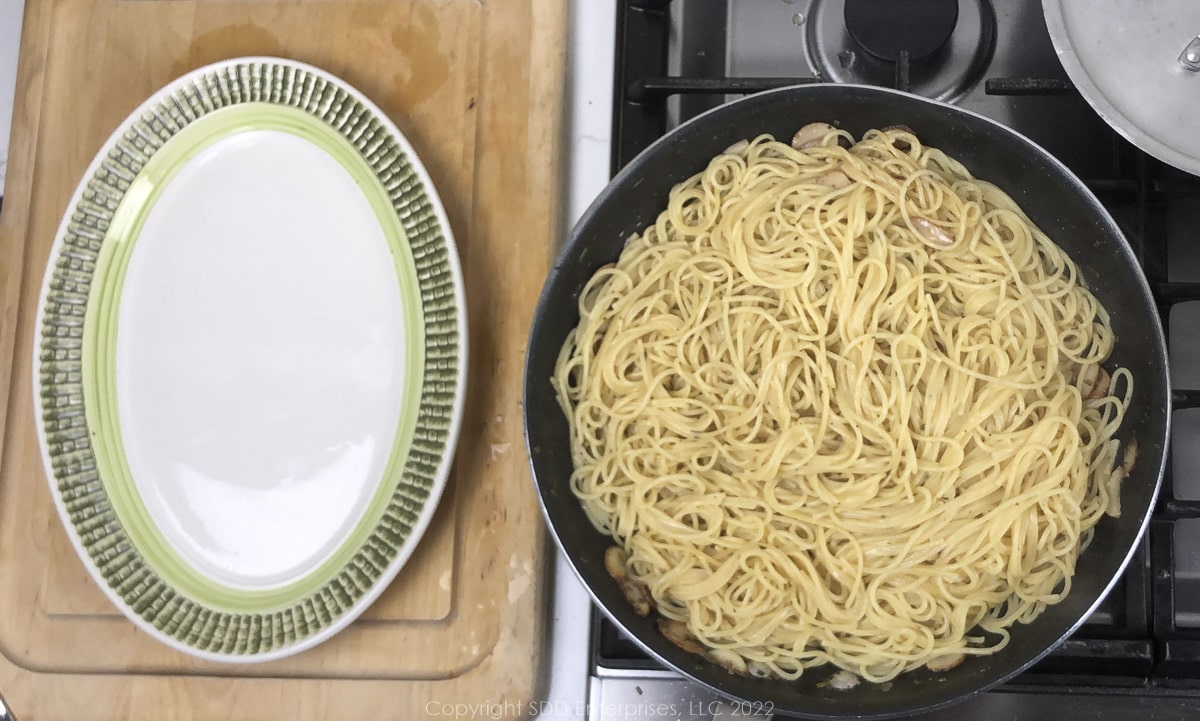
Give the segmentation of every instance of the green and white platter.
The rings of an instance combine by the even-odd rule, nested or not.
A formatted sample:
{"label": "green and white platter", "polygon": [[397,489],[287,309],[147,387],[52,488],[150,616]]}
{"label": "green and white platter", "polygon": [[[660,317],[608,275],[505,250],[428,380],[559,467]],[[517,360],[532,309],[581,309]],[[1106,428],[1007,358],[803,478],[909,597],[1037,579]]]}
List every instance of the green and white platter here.
{"label": "green and white platter", "polygon": [[134,111],[106,142],[74,193],[53,245],[38,308],[33,384],[41,449],[55,503],[74,546],[102,590],[137,626],[176,649],[211,660],[242,662],[274,660],[311,647],[336,634],[374,601],[412,555],[443,490],[460,425],[466,376],[467,323],[462,278],[451,230],[433,185],[409,143],[378,108],[344,81],[311,66],[277,58],[241,58],[203,67],[169,84]]}

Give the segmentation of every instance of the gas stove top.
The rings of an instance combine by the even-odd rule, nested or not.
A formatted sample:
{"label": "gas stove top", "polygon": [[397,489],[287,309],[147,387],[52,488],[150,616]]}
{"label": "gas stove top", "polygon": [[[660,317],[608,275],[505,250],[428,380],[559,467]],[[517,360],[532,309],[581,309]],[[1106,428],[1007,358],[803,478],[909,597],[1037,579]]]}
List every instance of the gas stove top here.
{"label": "gas stove top", "polygon": [[[1033,139],[1068,165],[1110,209],[1140,259],[1167,325],[1174,398],[1172,455],[1150,529],[1120,582],[1082,628],[1038,665],[1009,684],[924,719],[1175,719],[1200,718],[1200,229],[1200,179],[1167,167],[1120,139],[1077,93],[1059,62],[1043,21],[1041,0],[953,0],[901,3],[896,0],[707,0],[703,2],[620,0],[614,3],[576,3],[572,52],[571,189],[573,219],[615,172],[656,139],[683,120],[749,92],[796,83],[851,82],[890,86],[950,102],[996,119]],[[571,703],[572,715],[594,719],[667,717],[700,721],[713,718],[766,718],[771,708],[727,702],[656,663],[586,603],[573,577],[558,579],[555,675],[564,675],[562,638],[573,638],[573,655],[586,653],[587,697]],[[883,6],[903,4],[928,15],[882,19]]]}

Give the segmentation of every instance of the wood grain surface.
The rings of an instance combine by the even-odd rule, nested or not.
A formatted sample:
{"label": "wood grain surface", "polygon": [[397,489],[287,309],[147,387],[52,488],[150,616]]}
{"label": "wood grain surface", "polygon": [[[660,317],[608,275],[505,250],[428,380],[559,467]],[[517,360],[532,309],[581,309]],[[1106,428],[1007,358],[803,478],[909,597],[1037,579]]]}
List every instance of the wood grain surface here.
{"label": "wood grain surface", "polygon": [[[539,692],[544,631],[542,527],[524,455],[520,415],[520,375],[528,323],[549,262],[557,222],[566,4],[555,0],[298,0],[27,0],[7,184],[0,224],[0,492],[0,691],[20,721],[315,719],[414,719],[442,715],[448,704],[492,704],[493,718],[521,718]],[[417,552],[380,600],[351,627],[318,648],[269,665],[232,666],[201,662],[173,651],[135,629],[102,595],[75,556],[52,505],[37,446],[31,395],[31,347],[37,297],[53,236],[80,174],[113,129],[147,96],[178,75],[210,62],[243,55],[276,55],[314,64],[342,77],[380,105],[412,143],[444,200],[463,263],[470,320],[470,376],[463,431],[448,492]]]}

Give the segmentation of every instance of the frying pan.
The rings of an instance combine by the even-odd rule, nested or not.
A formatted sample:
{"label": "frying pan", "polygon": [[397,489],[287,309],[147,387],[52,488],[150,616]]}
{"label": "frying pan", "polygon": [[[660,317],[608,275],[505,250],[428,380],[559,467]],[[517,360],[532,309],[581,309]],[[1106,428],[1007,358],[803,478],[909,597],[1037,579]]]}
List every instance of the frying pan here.
{"label": "frying pan", "polygon": [[[1165,342],[1155,303],[1129,245],[1108,213],[1082,182],[1052,156],[1021,135],[989,119],[949,105],[892,90],[852,85],[810,85],[769,91],[718,107],[674,129],[637,157],[612,180],[574,228],[546,281],[532,325],[525,367],[524,410],[528,450],[544,514],[560,548],[600,608],[654,658],[724,695],[773,705],[776,712],[815,718],[885,718],[943,707],[1007,680],[1039,660],[1083,622],[1115,583],[1143,533],[1161,481],[1171,412]],[[888,685],[863,683],[845,692],[828,685],[833,667],[811,669],[795,682],[734,676],[720,666],[672,645],[656,630],[654,616],[639,618],[604,568],[603,555],[612,542],[593,528],[567,484],[572,468],[567,424],[549,381],[565,336],[578,323],[577,300],[582,287],[597,268],[616,259],[627,237],[650,224],[665,205],[670,187],[704,168],[710,159],[735,142],[765,132],[786,140],[802,125],[816,121],[832,122],[859,137],[868,129],[900,124],[910,126],[924,143],[941,149],[964,164],[975,176],[992,182],[1011,195],[1027,214],[1081,266],[1084,279],[1110,313],[1117,340],[1110,362],[1131,369],[1136,389],[1119,437],[1138,440],[1140,455],[1122,490],[1122,515],[1100,521],[1092,544],[1081,554],[1068,596],[1027,625],[1015,625],[1007,648],[990,656],[970,657],[951,671],[937,673],[922,669],[902,675]]]}

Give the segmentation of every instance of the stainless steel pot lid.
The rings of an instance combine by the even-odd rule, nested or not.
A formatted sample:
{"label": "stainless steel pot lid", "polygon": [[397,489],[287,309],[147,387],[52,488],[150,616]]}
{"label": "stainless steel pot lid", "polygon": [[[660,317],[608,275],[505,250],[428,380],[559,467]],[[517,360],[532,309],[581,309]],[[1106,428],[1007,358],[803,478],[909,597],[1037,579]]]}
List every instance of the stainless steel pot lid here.
{"label": "stainless steel pot lid", "polygon": [[1200,2],[1192,0],[1042,0],[1048,30],[1063,66],[1084,97],[1110,125],[1139,148],[1167,163],[1200,176]]}

